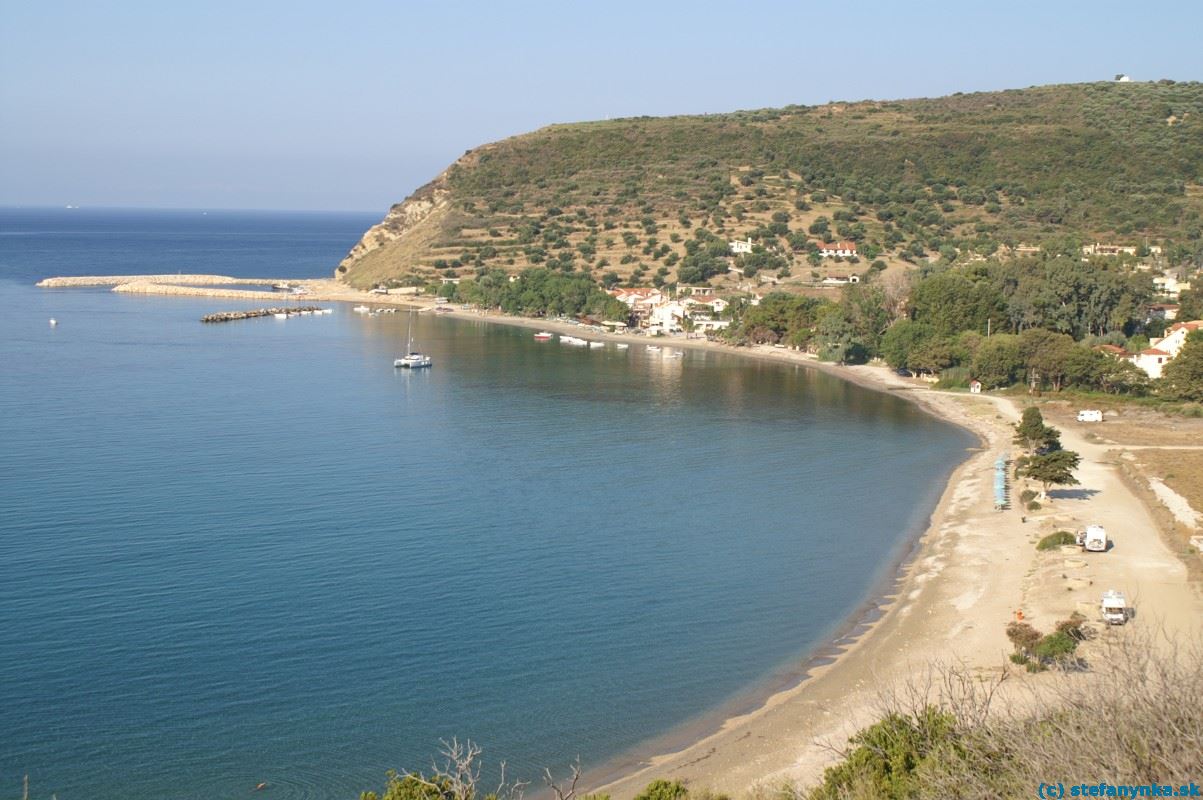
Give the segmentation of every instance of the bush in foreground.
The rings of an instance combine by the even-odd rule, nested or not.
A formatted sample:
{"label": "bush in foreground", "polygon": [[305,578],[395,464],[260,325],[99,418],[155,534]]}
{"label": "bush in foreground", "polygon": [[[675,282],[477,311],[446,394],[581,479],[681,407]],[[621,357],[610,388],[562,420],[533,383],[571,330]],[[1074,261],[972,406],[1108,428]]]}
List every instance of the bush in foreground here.
{"label": "bush in foreground", "polygon": [[1042,538],[1037,545],[1037,550],[1042,551],[1054,549],[1064,545],[1074,545],[1078,543],[1076,537],[1071,531],[1058,531]]}

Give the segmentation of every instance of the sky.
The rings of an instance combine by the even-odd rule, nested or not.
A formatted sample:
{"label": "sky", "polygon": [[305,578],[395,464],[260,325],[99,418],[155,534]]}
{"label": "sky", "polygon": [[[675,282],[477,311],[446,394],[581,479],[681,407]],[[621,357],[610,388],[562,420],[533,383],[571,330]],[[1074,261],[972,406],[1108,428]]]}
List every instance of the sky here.
{"label": "sky", "polygon": [[854,4],[796,2],[514,1],[475,2],[210,0],[203,3],[0,0],[0,205],[385,211],[474,146],[555,123],[628,116],[704,113],[843,100],[904,98],[1109,79],[1122,72],[1140,80],[1203,80],[1203,3],[1196,0],[1134,2],[861,2]]}

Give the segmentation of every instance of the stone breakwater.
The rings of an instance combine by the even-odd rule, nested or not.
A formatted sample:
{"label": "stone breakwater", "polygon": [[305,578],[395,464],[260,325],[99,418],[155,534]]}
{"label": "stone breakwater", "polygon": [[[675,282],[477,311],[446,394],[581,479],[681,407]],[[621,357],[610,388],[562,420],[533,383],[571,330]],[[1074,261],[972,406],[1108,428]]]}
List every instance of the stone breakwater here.
{"label": "stone breakwater", "polygon": [[300,315],[323,314],[328,313],[327,310],[314,306],[302,306],[300,307],[283,307],[263,308],[252,310],[220,312],[206,315],[201,318],[201,323],[215,323],[279,315]]}
{"label": "stone breakwater", "polygon": [[36,286],[44,288],[59,288],[101,286],[137,283],[218,285],[231,283],[271,285],[277,281],[270,279],[261,279],[239,278],[217,275],[171,274],[156,275],[96,276],[52,277],[38,282]]}
{"label": "stone breakwater", "polygon": [[[231,299],[280,299],[280,294],[269,291],[261,291],[185,286],[163,283],[143,279],[132,282],[122,283],[113,287],[112,292],[125,293],[204,297],[217,297]],[[237,283],[250,283],[251,281],[239,279]]]}

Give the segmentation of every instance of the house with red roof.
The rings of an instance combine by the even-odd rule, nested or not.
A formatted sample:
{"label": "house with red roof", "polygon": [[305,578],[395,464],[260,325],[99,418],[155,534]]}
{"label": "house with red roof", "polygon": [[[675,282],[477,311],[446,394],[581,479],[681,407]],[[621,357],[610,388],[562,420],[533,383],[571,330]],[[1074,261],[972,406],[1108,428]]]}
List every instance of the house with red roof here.
{"label": "house with red roof", "polygon": [[830,257],[843,257],[847,258],[857,256],[857,246],[855,242],[847,241],[840,241],[842,242],[826,243],[819,245],[819,255],[825,258]]}
{"label": "house with red roof", "polygon": [[1155,379],[1161,377],[1163,367],[1180,353],[1188,335],[1203,328],[1203,319],[1176,323],[1167,329],[1165,337],[1151,339],[1150,347],[1133,356],[1133,363]]}

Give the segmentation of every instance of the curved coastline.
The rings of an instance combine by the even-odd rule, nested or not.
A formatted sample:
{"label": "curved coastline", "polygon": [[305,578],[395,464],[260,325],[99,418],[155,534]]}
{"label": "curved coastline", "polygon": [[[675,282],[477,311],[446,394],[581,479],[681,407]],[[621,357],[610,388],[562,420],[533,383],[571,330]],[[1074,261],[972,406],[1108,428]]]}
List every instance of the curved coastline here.
{"label": "curved coastline", "polygon": [[[581,781],[592,791],[610,792],[617,798],[635,795],[645,782],[659,775],[655,770],[673,758],[710,746],[715,739],[797,695],[813,680],[835,671],[869,639],[894,608],[915,562],[923,553],[937,514],[959,471],[973,458],[973,448],[968,448],[964,459],[951,467],[947,484],[925,524],[906,534],[900,553],[891,559],[855,608],[814,643],[800,648],[797,656],[715,707],[700,710],[697,715],[586,770]],[[431,300],[409,296],[370,294],[327,280],[288,280],[307,289],[304,295],[292,296],[224,288],[222,284],[236,281],[244,285],[275,283],[281,279],[252,279],[217,276],[130,275],[48,278],[36,284],[41,288],[110,287],[112,292],[172,297],[256,300],[266,298],[299,302],[334,302],[407,307],[431,313],[438,305]],[[904,381],[891,382],[892,374],[883,368],[839,366],[797,351],[766,346],[738,347],[699,338],[669,337],[653,339],[641,335],[610,333],[589,333],[590,338],[634,344],[662,343],[676,348],[712,352],[789,366],[800,366],[837,377],[861,388],[902,397],[942,423],[957,425],[978,437],[978,451],[987,443],[983,433],[961,419],[952,418],[939,405],[928,402]],[[438,314],[452,319],[568,334],[580,333],[579,326],[556,321],[453,307],[446,303]]]}
{"label": "curved coastline", "polygon": [[[1011,452],[1011,421],[1018,417],[1018,404],[1005,398],[933,391],[916,381],[903,380],[884,368],[826,364],[797,352],[769,347],[737,348],[701,340],[655,340],[627,334],[590,334],[590,338],[631,343],[665,342],[682,349],[706,350],[816,369],[872,390],[896,394],[918,405],[926,413],[973,433],[980,443],[949,473],[927,523],[869,592],[864,603],[794,665],[780,670],[722,704],[587,771],[581,785],[621,800],[634,796],[653,778],[681,779],[693,786],[739,796],[758,785],[790,780],[816,782],[852,733],[878,718],[882,689],[931,674],[934,664],[954,662],[980,680],[1007,674],[1005,625],[1020,606],[1039,627],[1064,617],[1083,596],[1067,593],[1062,584],[1035,585],[1029,578],[1041,563],[1028,541],[1044,527],[1071,524],[1102,515],[1125,531],[1126,545],[1146,554],[1140,564],[1113,560],[1100,568],[1108,580],[1127,581],[1142,588],[1142,618],[1165,618],[1167,630],[1189,630],[1202,601],[1190,585],[1180,559],[1167,548],[1150,513],[1117,474],[1107,446],[1087,439],[1083,431],[1063,430],[1063,441],[1083,454],[1082,481],[1094,494],[1057,500],[1054,506],[1029,519],[1018,511],[996,512],[985,486],[995,459]],[[328,280],[296,281],[309,291],[295,299],[405,306],[431,311],[435,303],[409,297],[370,295]],[[450,318],[578,334],[576,325],[456,309],[445,313]],[[179,294],[168,286],[144,284],[153,294]],[[191,288],[188,296],[206,296],[210,290]]]}

